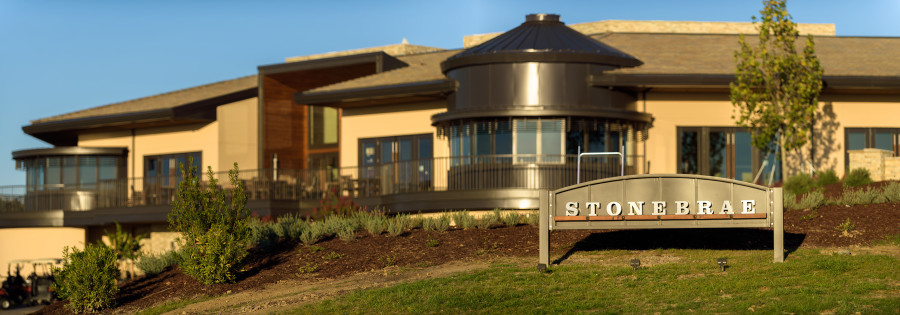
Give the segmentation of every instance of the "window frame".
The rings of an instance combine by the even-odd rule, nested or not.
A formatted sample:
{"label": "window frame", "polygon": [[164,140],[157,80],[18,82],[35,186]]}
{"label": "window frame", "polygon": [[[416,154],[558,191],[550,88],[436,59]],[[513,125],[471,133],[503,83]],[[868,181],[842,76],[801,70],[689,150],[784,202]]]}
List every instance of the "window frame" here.
{"label": "window frame", "polygon": [[876,148],[876,134],[883,133],[890,133],[891,135],[892,150],[890,150],[894,156],[900,156],[900,128],[880,127],[844,127],[844,143],[843,147],[844,155],[844,169],[849,171],[849,144],[850,133],[855,132],[863,132],[865,140],[864,149],[872,148]]}

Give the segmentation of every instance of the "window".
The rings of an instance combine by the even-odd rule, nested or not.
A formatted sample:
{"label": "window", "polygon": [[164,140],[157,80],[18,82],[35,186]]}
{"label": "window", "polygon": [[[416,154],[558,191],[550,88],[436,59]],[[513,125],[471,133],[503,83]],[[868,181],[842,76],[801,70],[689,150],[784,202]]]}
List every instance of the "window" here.
{"label": "window", "polygon": [[451,159],[453,165],[466,165],[473,161],[480,163],[511,162],[520,163],[562,163],[566,143],[564,123],[564,119],[513,119],[501,121],[483,121],[450,126],[449,131]]}
{"label": "window", "polygon": [[861,150],[867,148],[875,148],[885,150],[892,152],[893,156],[900,156],[900,128],[845,128],[845,168],[849,168],[849,150]]}
{"label": "window", "polygon": [[145,182],[148,190],[155,188],[175,189],[182,178],[182,174],[180,172],[179,165],[184,164],[187,169],[189,156],[193,158],[193,166],[197,167],[197,175],[203,174],[203,165],[200,152],[193,152],[191,153],[185,153],[150,156],[145,156],[144,161],[144,172]]}
{"label": "window", "polygon": [[311,148],[316,148],[335,147],[338,143],[338,110],[330,107],[316,106],[308,106],[309,140],[308,146]]}
{"label": "window", "polygon": [[26,182],[29,191],[39,191],[47,189],[76,189],[93,190],[98,189],[98,184],[109,186],[110,182],[125,178],[125,160],[123,156],[79,155],[77,156],[58,156],[38,157],[23,161],[26,172]]}
{"label": "window", "polygon": [[[697,174],[736,179],[749,182],[753,180],[766,158],[761,152],[753,147],[750,133],[741,128],[721,127],[678,127],[678,133],[677,172],[683,174]],[[780,172],[776,169],[780,168],[780,160],[776,159],[773,153],[769,155],[766,164],[766,175],[772,166],[776,166],[775,181],[780,181]]]}
{"label": "window", "polygon": [[383,192],[388,193],[400,191],[417,191],[426,190],[431,187],[432,176],[433,134],[359,139],[359,155],[360,179],[377,179]]}

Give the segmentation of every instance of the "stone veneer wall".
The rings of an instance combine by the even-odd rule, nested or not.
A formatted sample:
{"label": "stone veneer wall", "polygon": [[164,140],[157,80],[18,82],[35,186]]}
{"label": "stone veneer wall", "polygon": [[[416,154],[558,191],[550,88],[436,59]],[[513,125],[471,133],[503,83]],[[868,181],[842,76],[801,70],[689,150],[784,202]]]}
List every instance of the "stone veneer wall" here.
{"label": "stone veneer wall", "polygon": [[871,179],[875,181],[894,180],[900,180],[900,157],[893,157],[891,151],[871,148],[860,150],[852,150],[848,151],[849,157],[849,166],[850,170],[858,168],[866,168],[870,173]]}

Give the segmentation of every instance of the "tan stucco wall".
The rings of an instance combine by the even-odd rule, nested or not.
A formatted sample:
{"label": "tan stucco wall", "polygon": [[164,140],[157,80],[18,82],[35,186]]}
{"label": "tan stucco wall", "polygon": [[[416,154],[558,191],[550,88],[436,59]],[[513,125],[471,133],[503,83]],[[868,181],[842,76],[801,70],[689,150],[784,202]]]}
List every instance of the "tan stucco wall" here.
{"label": "tan stucco wall", "polygon": [[[67,246],[83,249],[85,240],[85,230],[80,228],[7,228],[0,230],[0,275],[5,277],[9,261],[23,259],[63,258],[63,249]],[[23,270],[23,276],[27,276],[31,271],[29,267]]]}
{"label": "tan stucco wall", "polygon": [[654,119],[653,126],[649,131],[649,137],[646,142],[646,159],[650,164],[650,173],[677,173],[677,127],[729,127],[734,126],[732,116],[732,107],[727,94],[671,93],[647,93],[645,102],[639,102],[638,107],[653,115]]}
{"label": "tan stucco wall", "polygon": [[[647,159],[651,165],[650,173],[677,173],[677,127],[735,127],[732,117],[733,107],[726,93],[716,94],[686,93],[647,93],[645,102],[639,102],[639,108],[643,108],[655,118],[647,144]],[[895,117],[900,117],[900,96],[886,96],[882,95],[856,96],[826,95],[820,97],[819,112],[817,116],[813,139],[816,143],[813,167],[818,170],[835,169],[840,177],[844,174],[844,128],[876,128],[881,127],[900,128],[900,121]],[[789,154],[785,158],[784,164],[787,175],[808,169],[800,156]],[[809,146],[802,152],[808,156]]]}
{"label": "tan stucco wall", "polygon": [[340,148],[341,152],[341,167],[358,166],[358,139],[431,133],[435,136],[433,138],[434,157],[449,157],[449,146],[446,138],[438,138],[436,128],[431,125],[431,116],[446,111],[444,101],[426,103],[415,103],[359,109],[344,109],[342,113]]}
{"label": "tan stucco wall", "polygon": [[217,170],[228,170],[232,168],[234,161],[238,163],[241,170],[256,169],[258,164],[258,131],[258,98],[253,98],[217,107],[218,137],[218,154],[219,166],[212,166]]}

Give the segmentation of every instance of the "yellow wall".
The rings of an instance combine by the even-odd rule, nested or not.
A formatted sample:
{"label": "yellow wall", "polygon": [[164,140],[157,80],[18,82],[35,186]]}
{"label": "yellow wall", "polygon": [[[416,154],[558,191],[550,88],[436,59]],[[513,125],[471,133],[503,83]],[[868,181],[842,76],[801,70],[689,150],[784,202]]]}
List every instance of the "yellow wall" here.
{"label": "yellow wall", "polygon": [[[68,246],[83,249],[85,240],[85,230],[80,228],[6,228],[0,230],[0,275],[6,277],[8,262],[12,260],[27,259],[62,258],[64,247]],[[22,277],[26,276],[32,271],[29,267],[23,270]]]}
{"label": "yellow wall", "polygon": [[217,121],[210,123],[136,129],[133,140],[131,131],[89,133],[80,135],[78,145],[84,147],[127,147],[129,151],[127,177],[144,177],[144,156],[201,151],[203,169],[211,165],[214,171],[226,171],[232,168],[233,162],[238,162],[242,169],[257,169],[258,136],[257,99],[253,98],[217,107]]}
{"label": "yellow wall", "polygon": [[728,127],[734,125],[732,118],[732,107],[727,94],[671,93],[647,93],[645,102],[639,102],[638,107],[642,108],[645,104],[645,111],[651,114],[654,118],[653,126],[649,131],[649,137],[646,143],[646,160],[650,162],[650,173],[677,173],[677,127],[682,126]]}
{"label": "yellow wall", "polygon": [[247,170],[258,168],[258,152],[259,148],[258,129],[258,98],[253,98],[218,107],[217,112],[219,151],[218,155],[219,165],[213,166],[215,170],[230,170],[236,161],[239,165],[240,169]]}
{"label": "yellow wall", "polygon": [[[645,111],[653,115],[655,119],[647,141],[647,159],[651,165],[650,173],[677,173],[677,127],[734,127],[733,106],[725,93],[714,94],[692,93],[647,93],[646,102],[641,102],[638,107],[645,107]],[[900,100],[900,96],[857,96],[825,95],[820,98],[819,113],[817,117],[814,138],[816,150],[813,166],[817,170],[835,169],[839,176],[843,176],[844,160],[844,128],[882,127],[900,128]],[[788,154],[783,165],[788,175],[807,170],[804,162],[799,155]],[[803,149],[804,159],[808,157],[809,149]]]}
{"label": "yellow wall", "polygon": [[433,157],[444,157],[449,156],[449,147],[446,138],[438,138],[436,128],[431,125],[431,116],[446,111],[446,103],[442,101],[425,103],[411,103],[407,104],[358,109],[343,109],[341,118],[340,161],[342,167],[353,166],[358,166],[358,139],[431,133],[434,135],[433,142]]}

